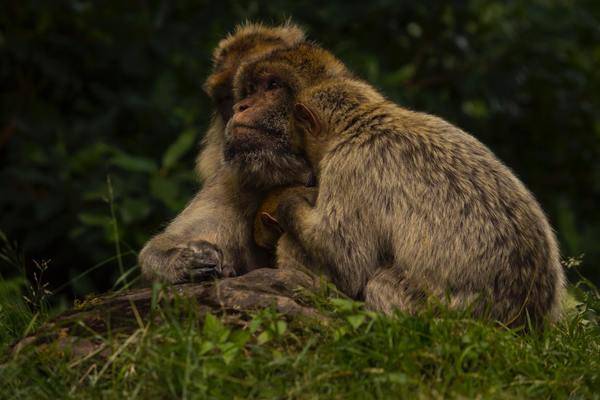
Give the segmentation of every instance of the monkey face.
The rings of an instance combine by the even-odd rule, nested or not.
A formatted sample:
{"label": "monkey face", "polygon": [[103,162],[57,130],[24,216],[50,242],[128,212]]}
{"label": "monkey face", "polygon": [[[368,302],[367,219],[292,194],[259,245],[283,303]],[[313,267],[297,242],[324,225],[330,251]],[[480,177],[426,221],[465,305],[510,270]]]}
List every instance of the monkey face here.
{"label": "monkey face", "polygon": [[317,46],[307,43],[301,43],[291,48],[279,49],[263,54],[240,66],[234,78],[233,88],[235,100],[234,115],[228,127],[227,137],[228,143],[226,159],[231,160],[247,158],[254,159],[275,153],[297,155],[310,159],[313,166],[317,164],[319,149],[324,143],[322,135],[327,132],[328,120],[318,111],[321,100],[311,95],[315,88],[319,88],[331,79],[351,76],[350,72],[333,55]]}
{"label": "monkey face", "polygon": [[[238,68],[241,59],[230,60],[222,65],[212,74],[209,77],[204,85],[204,89],[212,100],[220,117],[225,124],[233,117],[233,110],[234,100],[232,83],[234,75]],[[248,51],[248,53],[243,55],[243,59],[254,56],[255,52]]]}
{"label": "monkey face", "polygon": [[[298,173],[293,169],[301,166],[316,165],[317,157],[313,157],[306,149],[322,147],[321,140],[314,146],[306,146],[307,136],[316,137],[327,130],[322,128],[320,115],[310,103],[300,100],[311,98],[305,94],[333,77],[344,76],[350,74],[343,65],[329,53],[313,45],[307,44],[300,44],[290,49],[277,49],[257,57],[239,67],[234,78],[233,90],[236,103],[233,108],[234,113],[227,125],[224,157],[227,163],[237,164],[240,175],[263,184],[270,182],[271,186],[307,182],[298,180]],[[304,174],[299,175],[305,178],[311,175]],[[280,178],[274,179],[277,174]]]}
{"label": "monkey face", "polygon": [[233,108],[234,114],[227,124],[225,134],[225,161],[237,167],[240,175],[255,186],[272,186],[306,182],[312,174],[303,155],[293,116],[293,106],[294,94],[284,77],[273,72],[266,72],[251,77],[245,82],[243,91]]}
{"label": "monkey face", "polygon": [[219,43],[213,55],[214,68],[213,72],[207,79],[203,86],[205,91],[213,101],[218,113],[224,123],[227,123],[233,114],[232,108],[234,103],[232,85],[233,78],[242,63],[250,59],[254,59],[277,49],[285,48],[303,40],[304,34],[300,29],[290,24],[278,27],[267,27],[260,25],[248,24],[237,28],[235,34],[229,36]]}
{"label": "monkey face", "polygon": [[254,158],[271,153],[276,154],[283,154],[292,152],[291,129],[289,117],[290,113],[290,94],[283,81],[275,75],[268,75],[249,82],[245,97],[234,105],[234,113],[226,127],[226,160],[231,160],[237,158]]}

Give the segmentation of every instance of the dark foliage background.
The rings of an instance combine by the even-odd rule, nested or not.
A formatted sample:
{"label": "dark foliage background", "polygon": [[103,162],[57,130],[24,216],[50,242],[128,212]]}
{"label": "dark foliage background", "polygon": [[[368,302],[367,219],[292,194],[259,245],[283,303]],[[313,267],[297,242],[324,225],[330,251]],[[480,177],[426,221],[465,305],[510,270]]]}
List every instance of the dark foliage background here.
{"label": "dark foliage background", "polygon": [[[200,85],[209,72],[211,50],[222,37],[241,21],[283,22],[288,16],[308,30],[309,36],[334,52],[355,71],[402,105],[442,116],[475,135],[494,150],[537,195],[557,231],[565,257],[585,253],[583,273],[597,281],[600,276],[600,162],[600,2],[593,0],[563,0],[415,2],[393,0],[308,2],[272,0],[268,2],[208,1],[10,1],[0,2],[0,229],[20,245],[31,268],[31,260],[50,260],[47,275],[52,287],[66,294],[78,296],[111,288],[121,271],[135,267],[135,254],[146,240],[179,211],[200,185],[193,175],[194,156],[211,113],[210,102]],[[10,278],[13,265],[1,264],[0,274]]]}

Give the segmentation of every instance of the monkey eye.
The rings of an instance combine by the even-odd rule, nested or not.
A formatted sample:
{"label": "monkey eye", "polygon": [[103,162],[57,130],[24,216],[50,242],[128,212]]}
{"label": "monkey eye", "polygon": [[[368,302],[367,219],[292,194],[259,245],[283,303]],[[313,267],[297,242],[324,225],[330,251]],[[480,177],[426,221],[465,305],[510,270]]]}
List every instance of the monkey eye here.
{"label": "monkey eye", "polygon": [[280,81],[275,78],[271,77],[273,78],[269,78],[266,83],[266,90],[274,90],[282,87]]}

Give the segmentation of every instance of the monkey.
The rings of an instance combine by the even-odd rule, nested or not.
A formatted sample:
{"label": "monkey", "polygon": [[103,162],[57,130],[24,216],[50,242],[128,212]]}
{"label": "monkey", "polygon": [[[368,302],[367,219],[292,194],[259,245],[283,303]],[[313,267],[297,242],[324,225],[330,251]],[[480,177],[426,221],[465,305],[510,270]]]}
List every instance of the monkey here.
{"label": "monkey", "polygon": [[302,186],[301,184],[288,187],[278,187],[270,191],[265,197],[259,207],[254,220],[253,236],[256,245],[270,253],[275,251],[280,237],[284,233],[275,216],[281,198],[288,195],[288,191],[300,192],[315,191],[314,187],[310,185]]}
{"label": "monkey", "polygon": [[277,243],[281,235],[284,233],[283,230],[274,216],[278,207],[280,198],[285,191],[291,189],[286,187],[281,187],[272,190],[265,198],[261,204],[255,216],[253,232],[253,235],[256,245],[268,251],[273,251],[276,249]]}
{"label": "monkey", "polygon": [[[213,53],[213,71],[204,84],[204,90],[216,105],[216,110],[202,144],[203,148],[197,157],[196,171],[204,185],[179,215],[160,233],[149,240],[138,255],[143,277],[149,280],[160,280],[170,283],[200,281],[214,277],[242,274],[265,263],[268,259],[252,240],[252,224],[254,215],[265,190],[272,186],[282,185],[306,178],[309,174],[306,162],[291,156],[284,157],[280,166],[272,166],[268,177],[261,179],[259,171],[253,169],[251,156],[247,157],[245,167],[255,172],[241,175],[225,161],[226,152],[231,155],[236,142],[225,143],[224,127],[232,114],[232,78],[241,61],[275,49],[291,47],[305,40],[305,33],[297,26],[289,22],[280,26],[270,27],[257,24],[238,25],[234,33],[220,41]],[[243,176],[245,182],[239,183]],[[250,140],[245,145],[252,145]]]}
{"label": "monkey", "polygon": [[370,85],[349,73],[335,56],[314,44],[300,43],[288,49],[279,49],[240,66],[234,81],[235,105],[230,124],[280,126],[304,150],[318,181],[316,200],[302,192],[288,191],[280,199],[275,217],[285,233],[277,244],[277,268],[302,267],[326,276],[344,293],[354,299],[363,300],[368,308],[388,314],[397,309],[409,313],[421,311],[432,299],[453,309],[467,310],[477,317],[491,318],[508,326],[539,325],[545,319],[556,320],[560,314],[562,298],[565,292],[565,280],[556,239],[547,218],[531,192],[488,148],[474,137],[439,117],[403,108],[387,99]]}

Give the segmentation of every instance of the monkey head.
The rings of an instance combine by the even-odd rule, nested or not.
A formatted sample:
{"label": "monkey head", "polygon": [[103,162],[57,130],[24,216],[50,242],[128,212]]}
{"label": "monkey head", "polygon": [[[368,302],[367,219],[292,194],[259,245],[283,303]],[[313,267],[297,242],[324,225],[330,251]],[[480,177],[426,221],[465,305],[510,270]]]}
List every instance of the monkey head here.
{"label": "monkey head", "polygon": [[278,187],[270,191],[263,200],[255,216],[253,231],[254,240],[257,245],[262,248],[270,251],[274,251],[280,237],[284,232],[276,218],[277,212],[280,202],[290,196],[302,196],[308,200],[311,204],[315,203],[318,192],[317,188],[313,186],[295,185],[296,186]]}
{"label": "monkey head", "polygon": [[225,161],[239,165],[240,172],[246,175],[254,184],[262,182],[274,185],[284,185],[307,182],[304,134],[307,130],[315,136],[321,128],[320,120],[313,110],[301,101],[302,93],[309,88],[334,77],[351,76],[344,65],[328,52],[312,44],[302,43],[288,49],[275,50],[248,62],[240,67],[234,80],[234,95],[236,102],[233,108],[234,114],[226,126]]}
{"label": "monkey head", "polygon": [[287,187],[278,187],[269,192],[269,193],[263,200],[255,216],[253,231],[254,241],[260,247],[273,252],[279,237],[284,233],[275,217],[277,208],[279,203],[279,199],[284,191],[288,189]]}
{"label": "monkey head", "polygon": [[204,83],[203,88],[215,104],[219,116],[225,124],[232,116],[233,97],[232,88],[232,79],[241,62],[269,52],[275,49],[291,47],[305,40],[304,32],[294,24],[288,22],[282,25],[273,27],[250,23],[237,26],[235,31],[227,37],[220,41],[213,53],[213,72]]}

